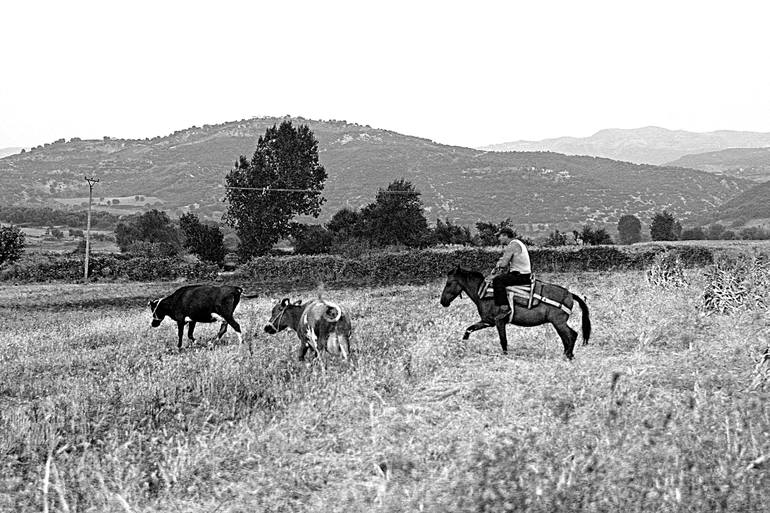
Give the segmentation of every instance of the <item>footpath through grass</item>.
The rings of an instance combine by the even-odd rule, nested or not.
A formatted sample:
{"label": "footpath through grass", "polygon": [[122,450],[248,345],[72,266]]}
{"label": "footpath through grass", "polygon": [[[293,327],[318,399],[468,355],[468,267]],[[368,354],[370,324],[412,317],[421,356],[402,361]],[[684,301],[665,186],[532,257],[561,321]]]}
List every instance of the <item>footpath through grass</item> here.
{"label": "footpath through grass", "polygon": [[[767,311],[704,317],[698,309],[703,284],[698,271],[688,271],[691,284],[677,289],[646,286],[641,272],[543,276],[586,296],[595,329],[589,346],[577,346],[573,363],[563,360],[561,343],[551,327],[508,328],[510,355],[501,355],[495,330],[480,331],[462,343],[462,332],[478,315],[466,297],[443,309],[437,301],[443,284],[326,291],[325,296],[351,309],[354,325],[355,365],[332,364],[326,372],[296,363],[297,335],[285,332],[271,338],[261,331],[273,302],[286,294],[244,301],[236,314],[254,348],[251,356],[228,335],[229,345],[169,351],[177,332],[170,322],[151,330],[145,301],[175,289],[173,284],[36,285],[0,288],[0,511],[260,511],[661,511],[764,511],[770,496],[770,414],[767,376],[757,362],[770,336]],[[195,330],[201,339],[215,335],[218,326],[208,325]],[[579,313],[570,324],[579,331]]]}

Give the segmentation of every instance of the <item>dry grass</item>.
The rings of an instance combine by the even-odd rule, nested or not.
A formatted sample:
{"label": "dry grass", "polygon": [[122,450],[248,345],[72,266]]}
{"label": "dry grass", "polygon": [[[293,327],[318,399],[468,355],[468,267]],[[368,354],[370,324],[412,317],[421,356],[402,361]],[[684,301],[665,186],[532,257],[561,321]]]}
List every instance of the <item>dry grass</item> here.
{"label": "dry grass", "polygon": [[[176,354],[168,350],[177,330],[169,322],[152,331],[144,299],[174,288],[168,284],[46,285],[0,288],[0,511],[232,512],[261,511],[635,511],[763,511],[770,498],[770,412],[762,354],[768,341],[770,314],[761,310],[705,316],[698,311],[705,280],[698,272],[690,271],[681,287],[656,287],[645,283],[643,272],[545,276],[587,296],[595,329],[590,345],[577,347],[574,363],[562,359],[560,342],[551,328],[508,328],[511,355],[501,356],[495,330],[476,332],[466,344],[459,340],[466,326],[477,320],[472,303],[461,298],[446,310],[437,303],[442,284],[326,292],[353,312],[356,364],[302,367],[295,360],[297,338],[292,332],[269,337],[260,331],[277,296],[244,301],[237,315],[255,349],[251,356],[233,343],[210,350],[195,348]],[[198,327],[198,337],[214,335],[214,325]]]}

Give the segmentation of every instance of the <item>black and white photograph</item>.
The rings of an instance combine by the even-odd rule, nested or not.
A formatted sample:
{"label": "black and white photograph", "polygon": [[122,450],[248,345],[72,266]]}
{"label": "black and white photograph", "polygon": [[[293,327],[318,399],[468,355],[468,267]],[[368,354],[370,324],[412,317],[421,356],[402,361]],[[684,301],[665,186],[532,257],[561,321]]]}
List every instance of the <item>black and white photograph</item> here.
{"label": "black and white photograph", "polygon": [[385,3],[344,0],[101,1],[7,0],[0,10],[0,512],[76,513],[663,512],[765,513],[770,500],[770,4],[758,1],[393,0]]}

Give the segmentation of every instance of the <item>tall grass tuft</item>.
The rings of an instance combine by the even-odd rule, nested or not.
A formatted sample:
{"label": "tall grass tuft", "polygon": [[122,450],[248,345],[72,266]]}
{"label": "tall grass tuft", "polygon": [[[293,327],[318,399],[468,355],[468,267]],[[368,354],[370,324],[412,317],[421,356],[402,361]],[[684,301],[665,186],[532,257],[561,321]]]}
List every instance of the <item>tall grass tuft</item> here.
{"label": "tall grass tuft", "polygon": [[685,266],[678,252],[666,251],[661,253],[656,254],[651,265],[645,272],[645,278],[648,284],[658,287],[683,287],[689,284],[685,272]]}
{"label": "tall grass tuft", "polygon": [[770,307],[770,264],[767,255],[747,252],[741,253],[720,255],[714,263],[705,270],[705,279],[706,283],[702,298],[702,309],[707,312],[730,314],[737,311]]}

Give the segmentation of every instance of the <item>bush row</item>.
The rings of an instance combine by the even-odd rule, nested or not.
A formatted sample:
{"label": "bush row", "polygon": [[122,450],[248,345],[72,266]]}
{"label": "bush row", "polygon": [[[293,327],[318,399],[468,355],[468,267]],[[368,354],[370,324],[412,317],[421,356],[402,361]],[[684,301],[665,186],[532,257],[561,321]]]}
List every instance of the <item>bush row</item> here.
{"label": "bush row", "polygon": [[[243,265],[229,280],[240,280],[263,284],[290,286],[315,286],[319,283],[346,285],[381,285],[405,283],[424,283],[438,279],[455,266],[486,272],[492,269],[500,255],[500,250],[491,248],[463,248],[454,250],[422,250],[364,254],[357,258],[348,258],[338,255],[296,256],[270,256],[256,258]],[[704,266],[713,263],[712,250],[699,246],[675,246],[656,245],[636,247],[601,246],[529,249],[534,273],[558,272],[609,271],[649,268],[657,254],[664,252],[674,253],[685,267]],[[213,264],[186,262],[173,257],[131,257],[120,254],[94,254],[89,261],[89,276],[93,279],[144,281],[158,281],[183,279],[203,281],[216,279],[219,269]],[[77,281],[83,278],[83,257],[71,255],[36,255],[27,257],[0,271],[0,281],[31,282],[62,281]]]}
{"label": "bush row", "polygon": [[[487,272],[493,268],[501,251],[488,248],[463,249],[451,251],[429,250],[363,255],[355,260],[334,255],[272,257],[256,258],[241,266],[237,277],[257,283],[313,286],[319,283],[347,285],[376,285],[429,282],[442,277],[451,269],[458,265],[465,268]],[[546,248],[529,250],[534,273],[555,272],[603,271],[644,269],[652,263],[656,255],[665,252],[674,252],[685,267],[705,266],[713,262],[713,255],[709,248],[697,246],[674,246],[656,245],[623,249],[613,246],[587,246],[576,248]]]}
{"label": "bush row", "polygon": [[[89,277],[94,280],[160,281],[183,278],[191,280],[213,280],[219,272],[217,265],[197,262],[186,262],[175,258],[131,257],[119,254],[94,254],[89,260]],[[0,271],[0,281],[29,282],[68,281],[82,281],[84,269],[84,256],[64,255],[35,255],[26,257]]]}

